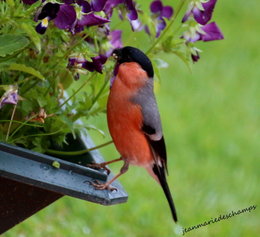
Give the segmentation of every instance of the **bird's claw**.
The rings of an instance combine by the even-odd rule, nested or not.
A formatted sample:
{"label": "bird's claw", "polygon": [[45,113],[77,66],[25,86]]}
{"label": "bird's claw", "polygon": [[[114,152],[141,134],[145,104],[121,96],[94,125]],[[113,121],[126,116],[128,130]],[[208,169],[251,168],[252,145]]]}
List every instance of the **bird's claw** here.
{"label": "bird's claw", "polygon": [[117,188],[113,187],[106,183],[102,183],[96,180],[90,183],[90,184],[94,186],[96,188],[94,189],[101,190],[116,191],[117,191]]}
{"label": "bird's claw", "polygon": [[107,175],[109,175],[111,171],[110,170],[110,169],[106,167],[107,166],[101,163],[100,164],[96,163],[92,163],[94,164],[90,164],[86,165],[90,168],[97,169],[104,169],[107,173]]}

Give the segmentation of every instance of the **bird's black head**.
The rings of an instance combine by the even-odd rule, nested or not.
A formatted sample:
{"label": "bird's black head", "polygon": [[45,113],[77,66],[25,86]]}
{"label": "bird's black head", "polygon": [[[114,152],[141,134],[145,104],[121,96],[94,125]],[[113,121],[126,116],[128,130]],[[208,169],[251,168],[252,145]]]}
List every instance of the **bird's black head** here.
{"label": "bird's black head", "polygon": [[125,47],[116,49],[115,49],[112,54],[119,64],[126,62],[135,62],[139,64],[142,68],[142,69],[146,71],[148,76],[151,77],[155,76],[154,75],[154,73],[151,61],[150,60],[142,51],[136,48],[128,46]]}

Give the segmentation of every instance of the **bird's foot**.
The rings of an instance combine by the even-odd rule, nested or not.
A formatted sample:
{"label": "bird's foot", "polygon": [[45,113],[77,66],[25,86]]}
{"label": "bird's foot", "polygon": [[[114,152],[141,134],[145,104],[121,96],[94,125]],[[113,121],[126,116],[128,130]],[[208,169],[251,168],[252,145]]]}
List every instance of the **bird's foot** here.
{"label": "bird's foot", "polygon": [[109,175],[111,171],[110,170],[110,169],[106,167],[106,163],[91,163],[93,164],[88,164],[87,167],[95,169],[104,169],[107,173],[107,175]]}
{"label": "bird's foot", "polygon": [[110,186],[110,185],[109,181],[108,183],[102,183],[96,180],[92,182],[91,181],[91,186],[92,184],[95,188],[96,189],[101,190],[116,191],[117,191],[117,188]]}

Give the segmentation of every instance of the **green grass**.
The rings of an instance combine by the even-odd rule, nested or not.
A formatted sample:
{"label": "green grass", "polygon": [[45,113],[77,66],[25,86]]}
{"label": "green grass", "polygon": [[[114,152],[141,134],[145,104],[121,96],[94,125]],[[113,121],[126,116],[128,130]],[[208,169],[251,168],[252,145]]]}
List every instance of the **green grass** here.
{"label": "green grass", "polygon": [[[225,41],[206,43],[199,44],[203,49],[202,58],[193,68],[192,75],[175,56],[162,56],[170,64],[169,68],[161,70],[162,80],[157,94],[168,151],[169,183],[173,193],[181,226],[188,227],[199,224],[218,216],[254,205],[258,205],[260,200],[259,179],[260,104],[259,77],[260,73],[259,26],[260,18],[257,0],[247,1],[239,0],[235,1],[219,1],[215,14],[215,19],[225,34]],[[175,236],[174,231],[176,227],[171,218],[169,209],[161,189],[146,173],[143,169],[132,166],[128,172],[119,180],[128,192],[130,200],[125,204],[106,207],[67,197],[63,198],[6,233],[3,237],[25,237],[29,236],[40,237],[46,236],[57,237],[99,236],[114,237],[122,236],[129,237],[135,236],[150,237],[162,236],[167,237]],[[259,207],[254,211],[240,215],[188,232],[186,236],[204,237],[209,236],[250,237],[259,236]],[[101,150],[106,160],[110,160],[119,156],[112,145]],[[90,121],[95,125],[106,130],[106,120],[105,115]],[[94,141],[99,144],[108,140],[109,136],[104,139],[93,133]],[[116,172],[120,166],[112,164],[111,168]]]}

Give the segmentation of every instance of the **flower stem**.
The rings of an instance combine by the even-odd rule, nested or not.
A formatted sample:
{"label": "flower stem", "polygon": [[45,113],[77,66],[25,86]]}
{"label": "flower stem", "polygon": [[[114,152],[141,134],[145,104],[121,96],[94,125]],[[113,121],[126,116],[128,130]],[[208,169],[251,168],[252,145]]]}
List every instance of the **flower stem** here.
{"label": "flower stem", "polygon": [[[14,123],[23,124],[23,122],[16,120],[0,120],[0,123],[4,123],[12,121],[12,123]],[[37,127],[41,127],[41,128],[45,126],[41,125],[35,124],[25,124],[27,126]]]}
{"label": "flower stem", "polygon": [[11,127],[13,120],[17,105],[16,103],[13,109],[10,121],[8,128],[6,137],[6,141],[8,141],[9,136]]}
{"label": "flower stem", "polygon": [[23,126],[28,125],[26,124],[34,118],[38,116],[37,114],[35,115],[34,115],[27,119],[26,121],[22,122],[20,126],[16,128],[14,132],[12,132],[12,134],[10,136],[10,140]]}
{"label": "flower stem", "polygon": [[76,151],[60,151],[51,149],[47,149],[46,151],[48,154],[55,155],[60,155],[71,156],[75,156],[82,155],[91,151],[101,148],[110,144],[114,142],[113,141],[109,141],[107,142],[102,144],[88,149]]}
{"label": "flower stem", "polygon": [[[103,85],[99,91],[96,96],[93,100],[92,103],[88,109],[89,112],[102,94],[103,90],[105,89],[107,84],[110,80],[109,78],[107,79],[105,79],[105,81]],[[109,72],[108,74],[110,74]]]}
{"label": "flower stem", "polygon": [[67,99],[59,106],[60,108],[64,106],[67,102],[73,98],[84,86],[96,76],[96,73],[94,72],[80,87]]}
{"label": "flower stem", "polygon": [[89,35],[86,34],[85,36],[81,36],[83,37],[81,38],[73,44],[71,45],[70,46],[67,50],[66,54],[62,57],[65,58],[67,58],[71,53],[73,49],[84,41]]}
{"label": "flower stem", "polygon": [[12,143],[15,143],[15,141],[21,139],[21,138],[34,137],[46,136],[50,136],[56,134],[63,131],[61,130],[63,129],[59,129],[59,130],[53,132],[47,133],[41,133],[33,134],[25,136],[22,136],[12,140]]}
{"label": "flower stem", "polygon": [[162,40],[174,23],[180,12],[186,1],[187,0],[181,0],[174,15],[171,20],[170,20],[168,24],[161,34],[160,37],[157,38],[152,45],[147,51],[146,54],[149,55],[152,51]]}

